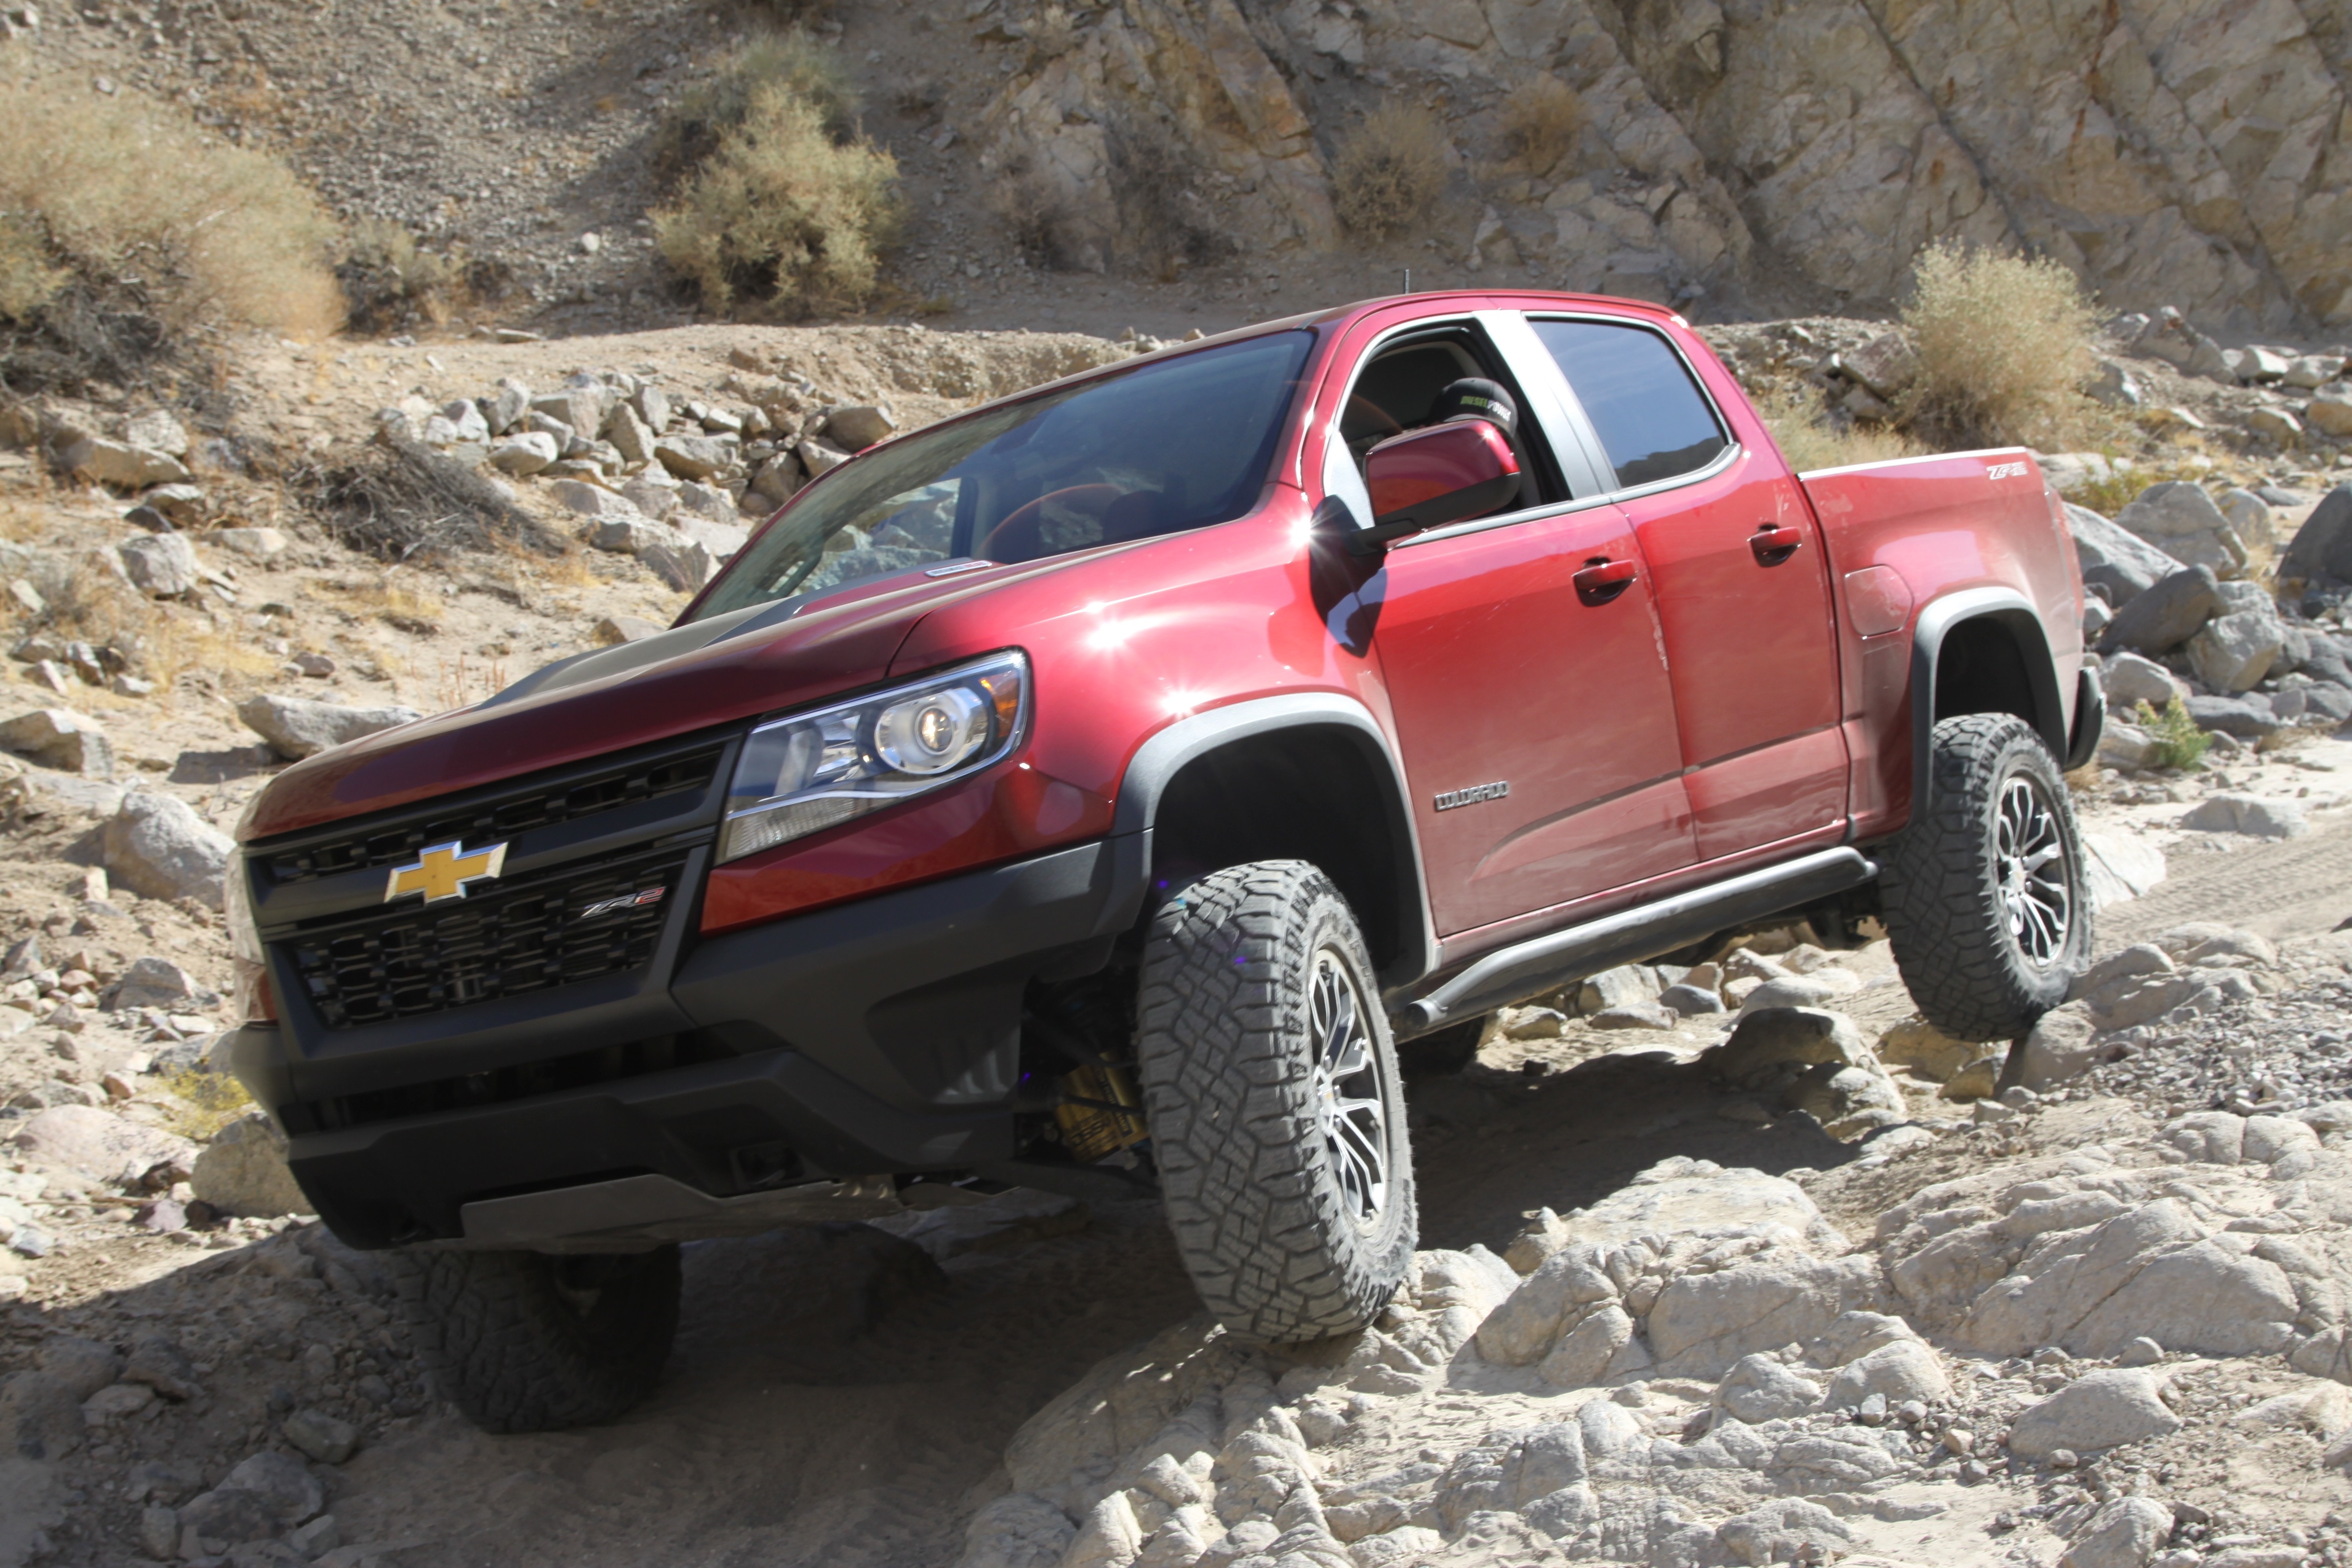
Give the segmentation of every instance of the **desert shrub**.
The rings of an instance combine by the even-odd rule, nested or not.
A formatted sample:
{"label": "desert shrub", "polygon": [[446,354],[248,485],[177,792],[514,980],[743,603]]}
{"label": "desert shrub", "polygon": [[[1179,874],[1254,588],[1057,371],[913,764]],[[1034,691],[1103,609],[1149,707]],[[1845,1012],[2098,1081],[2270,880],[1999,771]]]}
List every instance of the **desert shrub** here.
{"label": "desert shrub", "polygon": [[445,321],[461,301],[464,291],[464,268],[456,261],[423,249],[410,232],[395,222],[366,219],[353,227],[347,255],[335,270],[346,300],[349,325],[359,332],[383,332],[426,322]]}
{"label": "desert shrub", "polygon": [[724,137],[746,124],[762,90],[782,87],[816,110],[829,138],[845,142],[853,135],[861,101],[854,79],[835,50],[797,26],[758,32],[720,60],[712,77],[681,96],[656,131],[652,156],[656,172],[667,181],[680,181],[718,152]]}
{"label": "desert shrub", "polygon": [[988,201],[1013,249],[1033,266],[1051,269],[1067,269],[1082,265],[1083,243],[1076,216],[1060,187],[1025,155],[1016,155],[1001,170],[989,193]]}
{"label": "desert shrub", "polygon": [[1236,246],[1216,223],[1214,213],[1199,188],[1196,176],[1205,162],[1170,125],[1129,122],[1116,127],[1109,144],[1120,225],[1120,258],[1133,269],[1172,282],[1182,268],[1213,263],[1234,254]]}
{"label": "desert shrub", "polygon": [[1863,426],[1834,419],[1821,400],[1801,386],[1787,386],[1758,392],[1752,400],[1792,470],[1801,473],[1916,456],[1920,448],[1900,433],[1882,426]]}
{"label": "desert shrub", "polygon": [[878,254],[894,230],[899,211],[895,158],[862,139],[837,141],[821,107],[788,82],[770,81],[754,89],[741,120],[720,133],[713,149],[685,181],[674,202],[654,213],[656,243],[666,262],[711,305],[723,310],[746,300],[782,314],[857,303],[875,288]]}
{"label": "desert shrub", "polygon": [[335,229],[313,196],[282,163],[261,153],[213,141],[180,110],[129,91],[97,97],[74,78],[35,81],[0,79],[0,122],[9,126],[9,154],[0,160],[0,210],[13,234],[5,265],[17,305],[5,312],[21,323],[24,310],[42,311],[67,289],[65,279],[41,283],[42,268],[101,285],[133,275],[152,310],[175,326],[204,318],[309,333],[331,331],[341,318],[335,286],[325,264]]}
{"label": "desert shrub", "polygon": [[1399,232],[1424,214],[1446,183],[1448,142],[1441,125],[1430,112],[1410,104],[1388,103],[1372,111],[1342,142],[1333,164],[1333,198],[1339,216],[1348,227],[1368,237]]}
{"label": "desert shrub", "polygon": [[17,321],[27,320],[58,295],[71,276],[66,268],[58,265],[37,226],[26,214],[0,214],[0,316]]}
{"label": "desert shrub", "polygon": [[1906,423],[1936,439],[1977,445],[2031,444],[2051,450],[2063,446],[2088,402],[2076,390],[2091,369],[2092,312],[2075,277],[2055,260],[2024,258],[1943,242],[1924,250],[1916,265],[1913,294],[1902,315],[1921,369],[1902,406]]}
{"label": "desert shrub", "polygon": [[415,443],[397,440],[364,450],[351,459],[297,474],[297,484],[337,541],[384,561],[403,561],[518,544],[545,555],[561,554],[565,545],[474,468]]}
{"label": "desert shrub", "polygon": [[2210,472],[2185,462],[2140,460],[2128,468],[2112,468],[2107,477],[2088,479],[2067,492],[2065,499],[2111,519],[2147,489],[2162,482],[2180,480],[2204,481]]}
{"label": "desert shrub", "polygon": [[1579,94],[1568,83],[1548,75],[1509,96],[1502,110],[1501,139],[1506,164],[1535,176],[1555,169],[1573,148],[1589,118]]}
{"label": "desert shrub", "polygon": [[2143,700],[2133,710],[2132,721],[2148,732],[2155,742],[2151,760],[2156,766],[2188,771],[2199,766],[2211,743],[2211,736],[2199,728],[2181,699],[2175,697],[2160,710]]}
{"label": "desert shrub", "polygon": [[163,1087],[170,1099],[163,1107],[167,1128],[202,1144],[252,1109],[252,1103],[240,1082],[230,1074],[199,1067],[177,1068],[163,1075]]}

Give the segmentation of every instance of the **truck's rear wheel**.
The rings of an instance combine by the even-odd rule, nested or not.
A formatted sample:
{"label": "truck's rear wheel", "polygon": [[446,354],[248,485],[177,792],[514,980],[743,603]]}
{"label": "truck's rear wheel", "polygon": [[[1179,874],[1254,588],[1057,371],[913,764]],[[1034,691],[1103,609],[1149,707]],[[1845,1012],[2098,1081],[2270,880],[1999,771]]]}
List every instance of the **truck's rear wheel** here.
{"label": "truck's rear wheel", "polygon": [[471,1422],[487,1431],[507,1433],[556,1429],[613,1420],[650,1393],[668,1353],[677,1321],[680,1292],[679,1249],[672,1245],[638,1255],[560,1257],[517,1251],[415,1251],[390,1255],[413,1342],[441,1391]]}
{"label": "truck's rear wheel", "polygon": [[1231,1331],[1261,1342],[1297,1342],[1356,1330],[1371,1321],[1406,1276],[1416,1237],[1414,1191],[1396,1059],[1367,951],[1349,905],[1319,870],[1301,861],[1266,861],[1226,868],[1191,883],[1158,914],[1143,960],[1138,1059],[1164,1200],[1180,1253],[1206,1306]]}
{"label": "truck's rear wheel", "polygon": [[1954,1037],[1975,1041],[2014,1039],[2063,1000],[2091,951],[2091,914],[2083,852],[2063,773],[2039,735],[2021,720],[2003,714],[1977,714],[1941,720],[1933,731],[1930,804],[1888,847],[1881,885],[1885,924],[1905,984],[1928,1022]]}

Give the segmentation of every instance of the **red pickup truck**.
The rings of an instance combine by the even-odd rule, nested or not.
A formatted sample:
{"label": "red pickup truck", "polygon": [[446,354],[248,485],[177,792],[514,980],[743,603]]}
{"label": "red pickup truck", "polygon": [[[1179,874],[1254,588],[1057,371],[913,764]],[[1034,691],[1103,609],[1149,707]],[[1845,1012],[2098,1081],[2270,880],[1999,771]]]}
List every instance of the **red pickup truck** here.
{"label": "red pickup truck", "polygon": [[2082,585],[2059,502],[2024,450],[1978,451],[1793,476],[1734,379],[1678,315],[1623,300],[1500,292],[1410,295],[1304,315],[1129,361],[992,404],[864,452],[793,497],[663,635],[550,665],[487,701],[320,754],[276,777],[247,814],[231,905],[248,1007],[228,1059],[289,1134],[292,1171],[336,1235],[395,1255],[419,1348],[477,1422],[512,1430],[610,1417],[651,1386],[676,1323],[680,1240],[883,1214],[1005,1185],[1160,1200],[1203,1300],[1234,1331],[1284,1342],[1360,1327],[1402,1278],[1416,1230],[1397,1048],[1462,1061],[1495,1008],[1782,911],[1885,922],[1912,994],[1947,1031],[2010,1038],[2061,998],[2089,949],[2085,876],[2062,773],[2095,748],[2104,703],[2081,637]]}

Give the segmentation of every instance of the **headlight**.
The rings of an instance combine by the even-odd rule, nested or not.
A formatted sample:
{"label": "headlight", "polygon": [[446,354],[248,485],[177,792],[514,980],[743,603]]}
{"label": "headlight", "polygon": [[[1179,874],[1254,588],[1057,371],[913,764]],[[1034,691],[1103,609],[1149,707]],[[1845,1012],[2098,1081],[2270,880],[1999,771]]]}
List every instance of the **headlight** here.
{"label": "headlight", "polygon": [[1026,731],[1029,683],[1025,655],[1010,651],[863,700],[765,723],[751,732],[730,784],[718,858],[722,864],[836,825],[962,778],[1003,758]]}

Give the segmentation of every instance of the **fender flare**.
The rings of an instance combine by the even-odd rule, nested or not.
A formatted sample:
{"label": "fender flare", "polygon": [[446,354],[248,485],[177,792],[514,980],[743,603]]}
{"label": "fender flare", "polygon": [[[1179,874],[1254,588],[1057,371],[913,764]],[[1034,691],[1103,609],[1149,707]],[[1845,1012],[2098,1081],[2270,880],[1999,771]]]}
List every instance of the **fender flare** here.
{"label": "fender flare", "polygon": [[1151,831],[1167,788],[1188,764],[1228,745],[1287,730],[1313,728],[1341,730],[1372,762],[1374,773],[1389,781],[1382,804],[1392,852],[1402,866],[1399,891],[1402,903],[1400,956],[1381,980],[1389,986],[1411,984],[1436,967],[1436,943],[1409,786],[1389,738],[1363,703],[1340,694],[1309,692],[1251,699],[1191,715],[1157,731],[1137,749],[1119,783],[1114,811],[1114,834],[1121,845],[1134,845],[1141,861],[1137,891],[1149,878]]}
{"label": "fender flare", "polygon": [[[2016,637],[2032,690],[2035,713],[2030,720],[2055,758],[2070,759],[2077,735],[2070,736],[2054,664],[2039,611],[2020,592],[2006,587],[1979,587],[1957,591],[1935,599],[1918,612],[1912,639],[1910,678],[1913,768],[1909,820],[1916,821],[1928,805],[1932,781],[1931,759],[1938,662],[1945,639],[1957,626],[1982,620],[1998,621]],[[2089,744],[2095,748],[2097,729],[2094,726]]]}
{"label": "fender flare", "polygon": [[2069,747],[2063,760],[2068,773],[2084,765],[2095,757],[2103,733],[2106,707],[2101,672],[2087,661],[2078,673],[2077,694]]}

